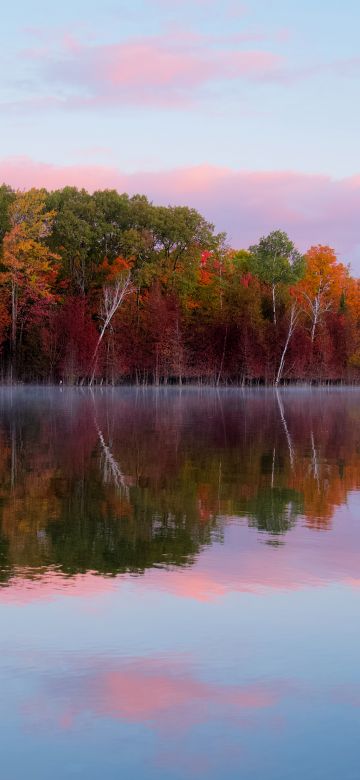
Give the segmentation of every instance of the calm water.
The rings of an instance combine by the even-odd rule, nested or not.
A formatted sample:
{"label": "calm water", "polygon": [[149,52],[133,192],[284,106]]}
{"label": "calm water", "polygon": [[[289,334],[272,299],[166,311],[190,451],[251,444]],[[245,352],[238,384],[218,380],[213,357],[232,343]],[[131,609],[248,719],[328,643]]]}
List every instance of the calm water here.
{"label": "calm water", "polygon": [[0,604],[1,626],[0,678],[1,774],[4,780],[85,778],[89,780],[180,780],[193,777],[214,780],[358,780],[360,709],[360,391],[290,391],[286,392],[110,390],[101,391],[20,389],[0,391]]}

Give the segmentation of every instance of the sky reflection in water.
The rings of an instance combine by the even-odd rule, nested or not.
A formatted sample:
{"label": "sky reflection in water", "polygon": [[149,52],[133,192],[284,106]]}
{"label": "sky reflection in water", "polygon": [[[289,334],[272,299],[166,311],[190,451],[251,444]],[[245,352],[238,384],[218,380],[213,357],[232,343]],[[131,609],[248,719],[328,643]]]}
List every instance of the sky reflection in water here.
{"label": "sky reflection in water", "polygon": [[360,724],[359,619],[360,555],[360,391],[352,390],[274,392],[147,390],[37,390],[20,388],[0,391],[0,470],[1,474],[0,603],[2,626],[0,674],[3,772],[7,779],[17,780],[29,772],[38,778],[185,778],[327,778],[358,779],[358,733]]}

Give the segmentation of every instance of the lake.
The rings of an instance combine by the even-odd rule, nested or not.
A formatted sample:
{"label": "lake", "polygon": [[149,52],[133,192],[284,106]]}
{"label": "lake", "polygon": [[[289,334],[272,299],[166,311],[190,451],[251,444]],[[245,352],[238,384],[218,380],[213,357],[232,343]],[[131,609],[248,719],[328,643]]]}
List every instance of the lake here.
{"label": "lake", "polygon": [[3,780],[85,778],[89,780],[182,780],[189,777],[221,780],[358,780],[360,709],[360,389],[298,390],[100,389],[0,388],[0,597],[1,631],[0,680],[1,763]]}

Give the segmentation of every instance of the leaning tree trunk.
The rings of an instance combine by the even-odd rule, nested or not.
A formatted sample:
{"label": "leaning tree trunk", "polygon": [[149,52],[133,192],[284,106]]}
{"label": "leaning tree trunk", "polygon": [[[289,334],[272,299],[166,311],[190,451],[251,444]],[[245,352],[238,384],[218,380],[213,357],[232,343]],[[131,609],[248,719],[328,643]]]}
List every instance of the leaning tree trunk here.
{"label": "leaning tree trunk", "polygon": [[284,366],[286,354],[292,337],[296,327],[298,316],[298,310],[296,304],[293,304],[291,308],[289,326],[287,335],[286,339],[282,353],[278,370],[275,382],[275,386],[278,386],[281,380],[283,373]]}
{"label": "leaning tree trunk", "polygon": [[132,292],[133,288],[130,273],[124,279],[118,280],[114,286],[107,285],[103,290],[103,299],[101,317],[103,323],[93,354],[91,364],[91,374],[90,385],[93,384],[95,377],[98,352],[106,331],[110,324],[115,314],[123,302],[126,296]]}

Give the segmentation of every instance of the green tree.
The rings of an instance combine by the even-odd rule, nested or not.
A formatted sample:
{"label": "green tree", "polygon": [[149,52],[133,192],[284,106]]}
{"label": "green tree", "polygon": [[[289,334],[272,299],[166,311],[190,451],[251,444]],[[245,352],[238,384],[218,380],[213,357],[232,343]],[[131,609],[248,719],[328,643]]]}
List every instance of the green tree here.
{"label": "green tree", "polygon": [[47,207],[56,213],[52,232],[49,238],[49,246],[52,251],[60,255],[62,260],[62,270],[64,278],[69,279],[70,285],[73,292],[80,292],[83,296],[87,291],[91,282],[92,266],[92,252],[94,241],[94,227],[96,223],[95,214],[95,205],[91,195],[84,190],[79,190],[74,187],[65,187],[64,189],[55,191],[47,196]]}
{"label": "green tree", "polygon": [[12,188],[5,184],[0,186],[0,245],[4,238],[5,234],[9,231],[10,227],[10,218],[9,213],[10,207],[14,200],[16,196],[15,192]]}
{"label": "green tree", "polygon": [[284,534],[294,526],[297,519],[303,510],[303,496],[296,491],[290,488],[268,488],[262,490],[248,503],[249,525],[257,528],[273,535],[280,535]]}
{"label": "green tree", "polygon": [[214,225],[205,220],[195,209],[175,206],[163,207],[154,207],[154,233],[157,247],[172,271],[177,270],[178,264],[186,258],[191,261],[195,255],[199,260],[198,256],[201,251],[218,249],[225,238],[224,234],[214,235]]}
{"label": "green tree", "polygon": [[271,287],[273,316],[273,321],[276,326],[277,322],[277,292],[279,285],[288,285],[293,284],[300,279],[303,273],[304,264],[302,257],[286,233],[280,230],[272,231],[268,236],[262,237],[257,245],[253,245],[249,249],[251,257],[249,268],[260,280]]}

